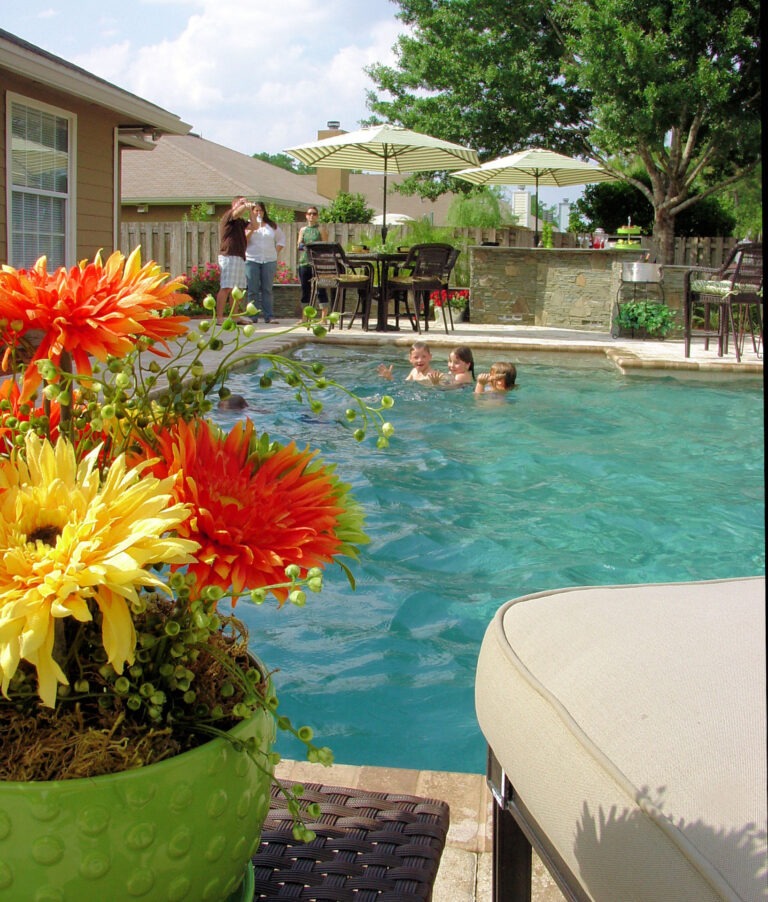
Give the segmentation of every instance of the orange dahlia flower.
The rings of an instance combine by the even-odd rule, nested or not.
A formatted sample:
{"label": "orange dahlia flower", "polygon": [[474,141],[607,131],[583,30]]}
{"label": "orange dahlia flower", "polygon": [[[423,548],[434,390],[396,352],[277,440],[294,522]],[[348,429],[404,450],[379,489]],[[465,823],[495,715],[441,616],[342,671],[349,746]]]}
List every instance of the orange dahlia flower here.
{"label": "orange dahlia flower", "polygon": [[22,395],[28,399],[41,381],[35,361],[48,358],[58,365],[65,351],[70,356],[78,373],[91,374],[90,355],[103,362],[110,355],[122,357],[132,350],[140,337],[157,341],[167,348],[167,339],[186,332],[187,317],[159,315],[164,311],[189,299],[180,290],[183,283],[178,279],[167,281],[167,276],[154,261],[142,266],[139,247],[127,259],[119,252],[114,252],[104,264],[99,253],[92,263],[82,262],[68,271],[63,266],[49,275],[44,256],[28,271],[5,266],[0,269],[0,335],[6,344],[12,345],[28,332],[41,331],[42,337],[30,364],[26,369]]}
{"label": "orange dahlia flower", "polygon": [[[158,478],[175,475],[174,500],[190,506],[192,516],[177,528],[177,535],[197,541],[201,546],[188,570],[196,576],[198,586],[215,585],[235,596],[246,590],[286,583],[285,568],[290,564],[299,565],[303,577],[308,569],[330,563],[337,555],[357,556],[356,544],[368,541],[362,530],[362,511],[349,494],[349,487],[334,475],[333,468],[316,459],[317,452],[297,449],[295,442],[281,448],[254,434],[254,424],[244,419],[227,434],[208,421],[180,422],[158,436],[155,449],[145,448],[145,457],[155,459],[150,470]],[[282,604],[287,596],[287,588],[270,589]]]}

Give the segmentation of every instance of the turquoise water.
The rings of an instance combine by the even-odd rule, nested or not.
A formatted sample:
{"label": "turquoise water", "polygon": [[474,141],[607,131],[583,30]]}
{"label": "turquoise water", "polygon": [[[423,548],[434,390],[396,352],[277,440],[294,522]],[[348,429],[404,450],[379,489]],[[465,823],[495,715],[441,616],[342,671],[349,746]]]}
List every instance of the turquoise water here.
{"label": "turquoise water", "polygon": [[[305,609],[237,606],[249,627],[253,649],[272,667],[284,710],[297,723],[309,723],[341,763],[484,772],[484,745],[474,714],[474,670],[482,636],[497,607],[512,597],[547,589],[579,585],[708,579],[764,573],[765,565],[762,383],[758,380],[684,382],[664,377],[623,377],[594,358],[553,356],[554,365],[518,356],[519,389],[500,399],[478,399],[470,391],[440,392],[402,382],[408,369],[402,349],[329,348],[311,344],[296,354],[304,360],[323,360],[331,376],[373,401],[385,390],[397,399],[389,417],[398,430],[388,451],[377,451],[371,441],[359,446],[340,422],[345,403],[329,395],[326,409],[316,415],[290,401],[293,393],[277,386],[262,392],[254,375],[237,375],[230,386],[248,398],[251,418],[272,436],[319,446],[364,503],[371,542],[356,568],[357,592],[334,567],[322,595],[311,597]],[[396,382],[381,383],[375,366],[396,360]],[[278,748],[288,757],[301,756],[299,749],[282,740]],[[435,359],[444,370],[442,351]]]}

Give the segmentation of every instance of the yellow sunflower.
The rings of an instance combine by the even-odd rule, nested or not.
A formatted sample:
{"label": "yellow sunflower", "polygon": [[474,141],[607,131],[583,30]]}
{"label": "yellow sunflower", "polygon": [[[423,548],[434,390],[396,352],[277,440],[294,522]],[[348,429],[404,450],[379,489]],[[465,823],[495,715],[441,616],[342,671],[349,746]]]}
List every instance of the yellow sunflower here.
{"label": "yellow sunflower", "polygon": [[103,617],[102,638],[109,661],[118,672],[133,660],[136,638],[129,605],[142,585],[168,590],[164,583],[147,568],[156,563],[179,564],[191,562],[198,543],[167,534],[190,516],[186,505],[171,502],[172,478],[160,480],[140,468],[128,469],[123,456],[118,457],[103,476],[97,469],[99,447],[78,464],[71,444],[62,438],[54,445],[29,433],[22,455],[0,461],[0,676],[4,695],[22,658],[37,669],[40,696],[46,706],[55,706],[57,682],[69,682],[54,656],[55,620],[72,616],[81,622],[93,619],[87,602],[96,603]]}

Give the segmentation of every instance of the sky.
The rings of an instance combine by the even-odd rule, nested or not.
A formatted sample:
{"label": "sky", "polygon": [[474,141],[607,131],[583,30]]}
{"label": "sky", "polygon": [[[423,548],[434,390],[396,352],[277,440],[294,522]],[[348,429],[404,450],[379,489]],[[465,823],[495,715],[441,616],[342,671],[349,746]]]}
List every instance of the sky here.
{"label": "sky", "polygon": [[[339,121],[341,129],[352,131],[369,115],[365,93],[375,88],[363,69],[373,63],[395,64],[393,46],[405,27],[396,17],[398,4],[385,0],[227,0],[0,0],[0,27],[9,32],[175,114],[206,139],[249,155],[258,152],[278,153],[292,146],[314,140],[329,120]],[[578,196],[579,190],[541,189],[539,198],[547,204]]]}

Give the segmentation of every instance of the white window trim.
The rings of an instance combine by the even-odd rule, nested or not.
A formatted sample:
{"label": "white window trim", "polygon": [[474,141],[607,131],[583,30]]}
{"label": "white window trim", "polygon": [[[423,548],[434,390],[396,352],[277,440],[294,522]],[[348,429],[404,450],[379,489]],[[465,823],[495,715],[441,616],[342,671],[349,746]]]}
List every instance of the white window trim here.
{"label": "white window trim", "polygon": [[50,105],[25,95],[10,92],[6,93],[6,120],[5,124],[6,144],[6,208],[7,212],[6,237],[9,261],[15,260],[14,254],[12,228],[12,194],[15,187],[12,183],[12,106],[14,102],[66,119],[69,124],[69,135],[67,214],[65,226],[65,266],[70,267],[76,264],[76,245],[77,183],[76,175],[77,143],[77,114],[71,111]]}

